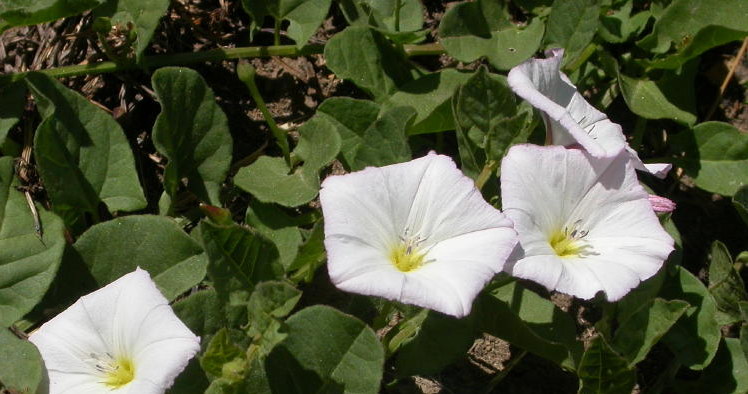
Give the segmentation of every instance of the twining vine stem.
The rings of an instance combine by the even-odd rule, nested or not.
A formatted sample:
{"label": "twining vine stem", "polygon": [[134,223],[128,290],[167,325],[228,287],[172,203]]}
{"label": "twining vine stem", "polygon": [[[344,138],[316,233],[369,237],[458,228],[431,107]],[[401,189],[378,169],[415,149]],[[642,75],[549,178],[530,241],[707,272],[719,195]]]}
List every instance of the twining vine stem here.
{"label": "twining vine stem", "polygon": [[[293,45],[256,46],[252,47],[221,48],[198,52],[144,56],[141,62],[123,62],[105,61],[94,63],[51,68],[39,71],[51,77],[58,78],[111,73],[142,68],[145,69],[225,60],[247,58],[254,58],[278,56],[293,57],[324,53],[324,45],[314,44],[299,48]],[[438,43],[417,45],[404,45],[403,49],[407,57],[438,55],[445,53],[444,48]],[[0,87],[23,79],[26,73],[20,72],[3,75],[0,75]]]}

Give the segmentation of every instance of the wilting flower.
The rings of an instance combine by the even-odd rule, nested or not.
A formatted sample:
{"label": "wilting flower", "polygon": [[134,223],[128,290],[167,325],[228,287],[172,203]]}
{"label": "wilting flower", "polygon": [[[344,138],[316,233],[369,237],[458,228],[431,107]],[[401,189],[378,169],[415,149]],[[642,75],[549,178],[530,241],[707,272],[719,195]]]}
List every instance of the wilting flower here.
{"label": "wilting flower", "polygon": [[607,116],[588,103],[560,68],[564,53],[563,49],[552,49],[546,52],[548,57],[544,59],[533,58],[511,69],[508,75],[508,84],[515,93],[543,112],[543,119],[546,126],[546,145],[580,146],[589,152],[592,156],[600,158],[612,158],[617,156],[622,150],[626,150],[636,169],[652,173],[658,177],[663,178],[671,168],[671,164],[643,164],[634,150],[629,147],[619,125],[610,121]]}
{"label": "wilting flower", "polygon": [[200,349],[199,340],[176,316],[145,270],[137,269],[104,287],[81,298],[70,307],[45,324],[30,336],[29,340],[38,347],[48,372],[50,394],[61,393],[120,393],[141,394],[164,393],[188,362]]}
{"label": "wilting flower", "polygon": [[550,290],[556,290],[585,299],[593,298],[598,291],[604,291],[610,301],[618,300],[639,283],[655,274],[673,249],[673,240],[662,228],[649,202],[648,195],[638,182],[631,161],[623,154],[611,160],[597,159],[582,150],[552,146],[540,147],[529,145],[520,145],[511,148],[501,165],[501,187],[504,212],[514,223],[520,239],[520,249],[517,258],[508,263],[506,270],[515,276],[536,281]]}
{"label": "wilting flower", "polygon": [[424,307],[459,317],[469,314],[474,297],[496,273],[500,272],[517,239],[512,223],[500,212],[485,202],[471,180],[461,173],[449,157],[432,154],[409,162],[377,168],[369,167],[361,171],[345,175],[328,177],[323,183],[320,197],[325,220],[325,244],[328,255],[328,269],[331,280],[340,289],[362,294],[378,296]]}

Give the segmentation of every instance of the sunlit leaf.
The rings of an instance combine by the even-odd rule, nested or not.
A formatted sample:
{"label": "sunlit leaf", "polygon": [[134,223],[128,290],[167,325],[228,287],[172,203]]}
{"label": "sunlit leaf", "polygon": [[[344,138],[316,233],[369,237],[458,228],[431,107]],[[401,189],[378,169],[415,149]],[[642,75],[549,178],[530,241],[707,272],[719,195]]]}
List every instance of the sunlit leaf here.
{"label": "sunlit leaf", "polygon": [[8,27],[13,26],[32,25],[64,18],[70,16],[76,15],[100,5],[105,0],[40,0],[36,1],[16,0],[4,0],[0,2],[0,18],[8,25],[0,27],[0,31],[4,30]]}
{"label": "sunlit leaf", "polygon": [[139,267],[148,271],[159,289],[167,299],[172,300],[201,281],[205,277],[208,260],[201,246],[187,234],[172,220],[166,217],[150,215],[133,215],[115,219],[93,226],[80,237],[74,246],[101,287],[132,271]]}
{"label": "sunlit leaf", "polygon": [[95,15],[129,21],[133,23],[137,33],[135,52],[139,59],[143,52],[147,47],[158,25],[161,18],[165,15],[170,3],[170,0],[107,0],[104,4],[96,9]]}
{"label": "sunlit leaf", "polygon": [[220,205],[218,191],[227,174],[231,161],[232,141],[226,116],[216,102],[214,94],[199,74],[193,70],[185,68],[166,67],[158,70],[153,74],[152,84],[161,106],[161,111],[153,128],[153,141],[155,146],[168,160],[164,174],[164,189],[173,199],[180,188],[183,178],[187,178],[187,188],[201,200],[216,205]]}
{"label": "sunlit leaf", "polygon": [[548,22],[547,32],[544,41],[554,47],[565,48],[566,63],[575,59],[578,55],[592,40],[599,26],[600,2],[596,0],[554,0]]}
{"label": "sunlit leaf", "polygon": [[17,338],[10,330],[0,327],[0,384],[11,393],[36,393],[38,387],[42,380],[42,368],[43,363],[40,354],[35,345],[30,342]]}
{"label": "sunlit leaf", "polygon": [[61,261],[65,244],[63,223],[57,216],[37,206],[41,224],[42,238],[36,231],[33,216],[23,193],[15,189],[18,185],[13,168],[13,159],[9,157],[0,157],[0,273],[0,327],[8,327],[27,313],[41,300],[55,276]]}

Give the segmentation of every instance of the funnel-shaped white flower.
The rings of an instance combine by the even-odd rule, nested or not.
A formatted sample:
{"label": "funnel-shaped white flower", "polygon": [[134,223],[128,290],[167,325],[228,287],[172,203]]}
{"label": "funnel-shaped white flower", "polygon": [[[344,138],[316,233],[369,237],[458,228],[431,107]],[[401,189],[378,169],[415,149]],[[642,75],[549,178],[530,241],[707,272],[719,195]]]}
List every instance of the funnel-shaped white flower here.
{"label": "funnel-shaped white flower", "polygon": [[624,153],[611,160],[597,159],[582,150],[551,146],[518,145],[512,148],[503,160],[501,168],[501,187],[504,212],[514,223],[520,239],[520,249],[516,260],[508,262],[506,270],[515,276],[536,281],[550,290],[554,289],[584,299],[593,298],[598,291],[604,291],[610,301],[617,301],[644,280],[655,274],[673,249],[673,240],[662,228],[652,208],[647,193],[639,184],[631,162]]}
{"label": "funnel-shaped white flower", "polygon": [[320,197],[325,220],[325,244],[328,256],[328,269],[331,280],[340,289],[362,294],[378,296],[428,308],[458,317],[469,314],[475,296],[496,273],[500,272],[517,239],[511,223],[502,213],[486,203],[472,181],[461,173],[449,157],[432,154],[409,162],[377,168],[369,167],[361,171],[345,175],[328,177],[323,183]]}
{"label": "funnel-shaped white flower", "polygon": [[511,69],[508,75],[508,84],[515,93],[543,112],[543,119],[546,126],[546,144],[568,146],[579,145],[596,158],[613,158],[623,150],[627,151],[636,169],[652,173],[662,179],[670,169],[671,164],[643,164],[635,151],[628,146],[620,126],[610,121],[607,116],[588,103],[560,68],[563,58],[564,49],[552,49],[546,52],[548,57],[544,59],[533,58]]}
{"label": "funnel-shaped white flower", "polygon": [[175,315],[166,300],[156,287],[147,272],[139,268],[104,287],[81,298],[70,307],[45,324],[30,336],[29,340],[36,345],[42,355],[49,378],[49,393],[92,394],[96,393],[149,394],[164,393],[192,357],[200,350],[199,339]]}

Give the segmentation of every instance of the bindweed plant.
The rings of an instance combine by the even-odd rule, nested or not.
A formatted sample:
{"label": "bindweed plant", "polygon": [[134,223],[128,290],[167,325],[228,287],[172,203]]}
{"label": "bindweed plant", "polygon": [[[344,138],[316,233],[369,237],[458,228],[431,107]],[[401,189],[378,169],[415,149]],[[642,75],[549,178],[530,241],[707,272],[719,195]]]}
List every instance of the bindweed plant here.
{"label": "bindweed plant", "polygon": [[4,393],[435,393],[748,393],[748,294],[743,283],[748,252],[748,138],[744,53],[748,44],[748,3],[744,0],[475,0],[448,3],[414,0],[44,0],[32,2],[0,0],[0,55],[5,71],[0,77],[0,391]]}

